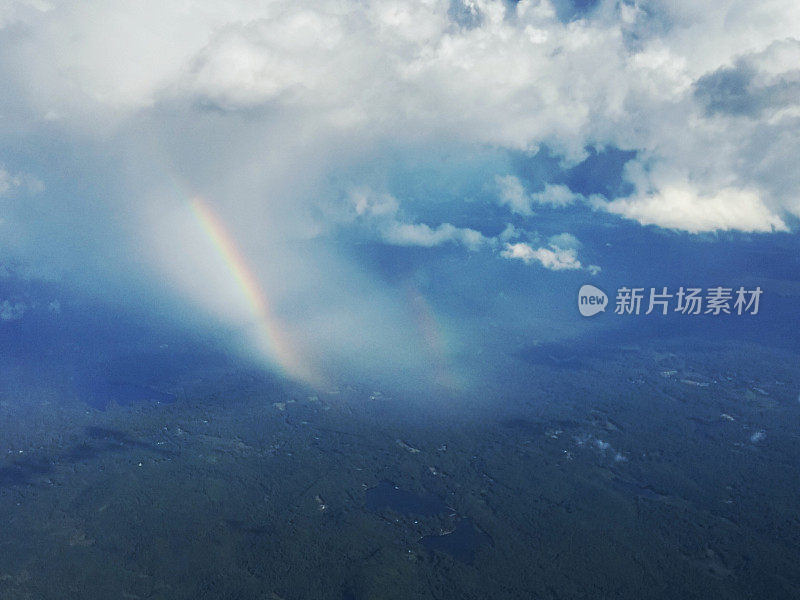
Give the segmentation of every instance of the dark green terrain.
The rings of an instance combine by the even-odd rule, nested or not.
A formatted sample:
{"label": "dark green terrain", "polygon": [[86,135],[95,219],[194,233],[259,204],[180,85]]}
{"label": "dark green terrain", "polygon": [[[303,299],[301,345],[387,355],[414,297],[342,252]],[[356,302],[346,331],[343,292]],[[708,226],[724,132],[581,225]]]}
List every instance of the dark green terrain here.
{"label": "dark green terrain", "polygon": [[179,399],[171,404],[141,403],[98,410],[78,401],[6,395],[0,405],[0,599],[293,599],[334,600],[401,599],[800,598],[800,433],[798,356],[787,352],[731,343],[694,350],[690,340],[666,344],[618,349],[601,358],[531,356],[517,367],[528,371],[529,390],[513,399],[500,397],[462,404],[430,397],[413,401],[345,386],[325,393],[275,387],[254,373],[207,373],[170,391]]}

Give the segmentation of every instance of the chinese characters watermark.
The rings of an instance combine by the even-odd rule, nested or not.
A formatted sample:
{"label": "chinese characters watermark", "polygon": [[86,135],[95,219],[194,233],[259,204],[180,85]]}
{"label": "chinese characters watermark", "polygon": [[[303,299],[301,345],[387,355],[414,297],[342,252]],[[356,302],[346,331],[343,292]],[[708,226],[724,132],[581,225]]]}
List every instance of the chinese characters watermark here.
{"label": "chinese characters watermark", "polygon": [[[614,313],[618,315],[640,315],[677,313],[683,315],[757,315],[759,311],[760,299],[763,292],[759,285],[751,290],[741,286],[737,288],[720,286],[706,288],[681,286],[676,290],[671,290],[666,286],[658,288],[630,287],[624,286],[616,291]],[[584,316],[590,316],[605,311],[608,305],[608,296],[597,287],[586,284],[580,289],[578,300],[579,312]]]}

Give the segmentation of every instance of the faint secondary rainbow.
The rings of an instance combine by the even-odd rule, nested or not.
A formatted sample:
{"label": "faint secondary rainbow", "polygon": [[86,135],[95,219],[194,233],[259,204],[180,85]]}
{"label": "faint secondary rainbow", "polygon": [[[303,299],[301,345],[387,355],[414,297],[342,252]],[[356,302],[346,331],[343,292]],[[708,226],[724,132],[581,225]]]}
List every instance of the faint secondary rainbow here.
{"label": "faint secondary rainbow", "polygon": [[225,264],[231,276],[244,298],[255,320],[257,331],[257,339],[260,350],[272,358],[288,375],[306,382],[314,382],[316,378],[298,354],[284,331],[280,322],[273,312],[269,301],[232,237],[221,220],[206,203],[196,197],[190,200],[191,212]]}
{"label": "faint secondary rainbow", "polygon": [[407,302],[415,321],[419,332],[429,351],[429,355],[434,372],[434,382],[442,388],[451,391],[457,391],[463,387],[463,383],[453,368],[449,356],[450,354],[446,336],[436,317],[435,313],[423,294],[414,283],[409,283],[406,287]]}

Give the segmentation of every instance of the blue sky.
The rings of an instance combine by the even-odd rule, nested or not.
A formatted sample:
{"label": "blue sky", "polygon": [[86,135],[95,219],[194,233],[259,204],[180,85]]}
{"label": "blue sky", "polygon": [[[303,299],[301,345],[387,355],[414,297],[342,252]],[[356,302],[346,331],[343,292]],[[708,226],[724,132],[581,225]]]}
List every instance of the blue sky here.
{"label": "blue sky", "polygon": [[[56,335],[48,322],[69,339],[98,319],[119,324],[117,352],[123,355],[127,329],[142,322],[141,344],[189,336],[289,375],[316,372],[320,381],[404,379],[421,388],[467,390],[475,377],[504,370],[527,347],[633,326],[607,313],[585,321],[575,311],[575,294],[582,283],[594,283],[612,294],[621,285],[661,286],[762,285],[766,293],[760,321],[731,318],[705,323],[712,335],[765,335],[789,317],[799,288],[798,248],[800,117],[800,10],[795,2],[683,2],[329,1],[74,3],[22,0],[0,7],[0,321],[6,338]],[[641,326],[664,335],[697,328],[675,317]],[[191,210],[196,198],[212,213],[218,237]],[[30,345],[8,343],[12,354]]]}

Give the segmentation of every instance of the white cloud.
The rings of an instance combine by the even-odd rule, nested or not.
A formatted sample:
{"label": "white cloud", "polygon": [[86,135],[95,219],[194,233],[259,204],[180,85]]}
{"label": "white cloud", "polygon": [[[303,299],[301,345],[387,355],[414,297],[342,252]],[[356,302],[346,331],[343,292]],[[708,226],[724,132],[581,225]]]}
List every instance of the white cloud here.
{"label": "white cloud", "polygon": [[[565,232],[548,238],[546,246],[535,248],[531,244],[523,242],[511,243],[505,243],[504,250],[500,251],[502,257],[513,260],[520,260],[527,264],[539,263],[542,267],[555,271],[570,270],[576,270],[584,268],[582,264],[576,255],[582,244],[574,235]],[[590,265],[585,268],[590,274],[595,275],[602,271],[598,265]]]}
{"label": "white cloud", "polygon": [[445,223],[433,228],[425,224],[414,224],[393,222],[381,228],[382,238],[387,243],[404,246],[417,246],[430,247],[437,246],[450,242],[460,243],[471,250],[478,250],[489,242],[480,232],[467,228],[458,228],[448,223]]}
{"label": "white cloud", "polygon": [[[98,2],[10,2],[0,12],[0,34],[5,50],[0,61],[0,81],[7,92],[0,102],[6,129],[54,119],[70,130],[76,127],[93,135],[108,135],[108,127],[165,106],[202,106],[242,114],[257,121],[279,120],[296,128],[297,143],[309,143],[334,131],[351,137],[347,153],[356,153],[361,141],[375,139],[450,140],[531,151],[546,143],[569,164],[584,158],[586,146],[612,146],[639,151],[646,168],[676,171],[714,205],[688,211],[681,219],[668,218],[683,207],[682,195],[670,189],[681,182],[656,182],[650,189],[639,186],[616,213],[660,225],[696,230],[733,228],[759,232],[785,221],[784,213],[800,214],[800,176],[791,161],[800,148],[800,106],[796,90],[800,6],[792,0],[737,4],[716,0],[702,4],[683,0],[642,10],[638,4],[603,2],[588,17],[563,24],[548,0],[450,2],[417,0],[401,4],[388,0],[348,1],[197,2],[189,6],[178,0],[149,0],[132,5]],[[560,207],[575,201],[575,195],[563,186],[549,185],[539,194],[526,194],[517,181],[504,177],[500,178],[501,200],[516,214],[530,215],[537,204]],[[740,90],[725,85],[746,74],[746,85]],[[13,23],[24,23],[25,36],[13,34]]]}
{"label": "white cloud", "polygon": [[[436,247],[449,243],[459,244],[471,251],[494,249],[503,244],[505,249],[500,252],[502,257],[522,260],[527,263],[534,261],[551,270],[562,270],[583,268],[576,255],[582,244],[574,235],[566,232],[548,237],[548,247],[535,249],[526,242],[510,243],[514,239],[524,237],[535,240],[539,236],[517,228],[509,223],[497,236],[487,236],[474,229],[457,227],[449,223],[443,223],[433,227],[427,224],[408,222],[403,219],[399,201],[389,193],[377,193],[366,187],[360,187],[350,192],[348,199],[356,220],[375,231],[380,239],[387,244],[402,246]],[[595,265],[586,268],[594,275],[601,270]],[[352,215],[344,221],[352,224]]]}
{"label": "white cloud", "polygon": [[581,262],[577,259],[577,250],[573,248],[563,248],[553,245],[549,247],[542,247],[534,249],[531,245],[523,242],[513,243],[506,243],[505,248],[501,253],[504,258],[522,260],[524,263],[529,264],[536,262],[547,269],[558,271],[563,270],[574,270],[582,268]]}
{"label": "white cloud", "polygon": [[547,239],[550,245],[566,249],[574,249],[576,250],[580,248],[582,244],[574,235],[566,232],[560,234],[554,235]]}
{"label": "white cloud", "polygon": [[534,215],[533,205],[549,206],[555,208],[561,208],[572,204],[582,196],[572,192],[567,186],[559,184],[553,185],[546,183],[543,191],[530,194],[526,192],[523,185],[519,179],[512,175],[496,176],[495,180],[498,190],[498,201],[501,206],[507,206],[512,213],[528,216]]}
{"label": "white cloud", "polygon": [[19,190],[22,190],[31,193],[41,193],[44,189],[44,184],[39,180],[31,175],[24,173],[11,173],[2,165],[0,165],[0,196],[7,196]]}
{"label": "white cloud", "polygon": [[531,206],[532,200],[525,190],[522,184],[518,178],[512,175],[505,176],[495,176],[495,182],[498,188],[498,201],[501,206],[506,205],[512,213],[529,216],[534,214]]}
{"label": "white cloud", "polygon": [[664,187],[652,194],[620,199],[597,205],[609,211],[637,221],[645,225],[655,225],[683,230],[693,233],[721,230],[736,230],[760,232],[785,231],[789,229],[782,219],[766,207],[756,191],[731,188],[720,189],[708,195],[703,195],[688,185]]}
{"label": "white cloud", "polygon": [[568,206],[580,198],[580,195],[573,193],[567,186],[559,184],[555,185],[546,184],[544,191],[533,194],[532,197],[535,202],[542,205],[548,205],[557,208]]}
{"label": "white cloud", "polygon": [[474,229],[457,227],[449,223],[443,223],[433,227],[424,223],[407,222],[401,217],[400,202],[389,193],[377,193],[366,187],[362,187],[351,191],[348,199],[358,219],[368,227],[374,230],[382,241],[388,244],[400,246],[411,246],[432,247],[450,243],[460,244],[472,251],[494,245],[495,240]]}
{"label": "white cloud", "polygon": [[399,209],[399,203],[394,197],[387,193],[377,194],[366,188],[360,188],[351,192],[350,197],[354,210],[358,216],[368,215],[374,217],[390,217],[394,218]]}

